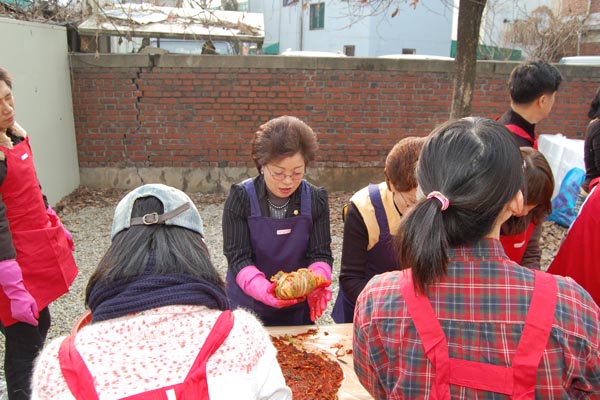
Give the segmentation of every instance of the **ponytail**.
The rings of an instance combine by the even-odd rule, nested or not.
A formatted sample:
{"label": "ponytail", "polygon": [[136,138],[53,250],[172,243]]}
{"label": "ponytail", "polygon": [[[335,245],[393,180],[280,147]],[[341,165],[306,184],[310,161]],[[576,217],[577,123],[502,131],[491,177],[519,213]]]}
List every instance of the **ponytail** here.
{"label": "ponytail", "polygon": [[478,241],[491,232],[501,211],[523,186],[522,162],[518,146],[504,126],[494,121],[480,118],[466,118],[448,122],[435,129],[430,135],[422,150],[416,171],[420,200],[408,215],[402,219],[398,238],[400,263],[403,267],[411,268],[416,291],[426,295],[428,286],[437,282],[445,276],[449,262],[448,255],[450,248]]}

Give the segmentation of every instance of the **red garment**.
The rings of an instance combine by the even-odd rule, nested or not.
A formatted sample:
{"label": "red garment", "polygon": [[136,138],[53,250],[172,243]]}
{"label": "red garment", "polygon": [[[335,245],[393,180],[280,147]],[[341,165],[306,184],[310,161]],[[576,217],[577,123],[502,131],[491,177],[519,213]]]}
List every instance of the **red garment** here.
{"label": "red garment", "polygon": [[[53,301],[68,291],[77,274],[77,268],[62,227],[58,218],[47,214],[35,169],[28,137],[11,149],[0,147],[6,158],[7,174],[0,188],[2,199],[6,206],[6,216],[9,222],[12,239],[16,252],[16,260],[21,268],[25,287],[35,299],[39,310],[45,308]],[[0,290],[0,320],[5,327],[18,322],[11,316],[10,303],[7,297]]]}
{"label": "red garment", "polygon": [[500,235],[500,240],[505,251],[507,256],[513,261],[520,265],[526,250],[534,228],[535,228],[535,224],[529,223],[526,230],[518,234],[512,235]]}
{"label": "red garment", "polygon": [[[537,272],[519,266],[507,258],[499,240],[487,238],[477,242],[447,249],[448,262],[446,275],[437,282],[428,286],[427,295],[446,337],[450,357],[488,363],[511,368],[524,325],[528,318]],[[362,385],[377,399],[425,399],[431,396],[430,390],[435,384],[436,370],[427,356],[425,347],[413,321],[401,289],[406,273],[402,271],[393,271],[373,277],[358,298],[353,326],[353,353],[354,369]],[[537,370],[536,395],[538,399],[600,398],[600,309],[586,292],[572,280],[555,276],[559,290],[552,331]],[[505,398],[496,394],[474,388],[467,388],[450,384],[452,398],[460,400]]]}
{"label": "red garment", "polygon": [[422,295],[416,296],[411,274],[412,270],[405,270],[406,277],[401,288],[408,310],[425,349],[426,354],[435,369],[435,379],[431,392],[430,399],[451,399],[450,384],[508,395],[513,399],[535,399],[535,393],[537,369],[547,344],[553,323],[558,291],[555,278],[551,275],[535,271],[534,290],[521,337],[510,368],[497,365],[454,358],[449,357],[447,340],[433,308],[427,297]]}
{"label": "red garment", "polygon": [[[163,400],[173,398],[180,400],[189,400],[204,399],[209,400],[209,395],[206,371],[206,365],[208,360],[226,339],[234,324],[234,314],[228,310],[221,313],[194,362],[184,382],[177,384],[126,397],[123,399],[132,400]],[[99,399],[98,395],[94,386],[94,380],[84,361],[74,345],[76,332],[72,332],[61,344],[59,352],[59,361],[62,373],[69,388],[74,397],[79,400],[95,400]],[[81,321],[77,321],[77,329],[81,325]]]}
{"label": "red garment", "polygon": [[600,255],[598,248],[600,241],[600,185],[596,185],[591,191],[581,209],[579,214],[571,226],[556,256],[548,269],[548,273],[571,277],[587,291],[589,292],[596,303],[600,305],[600,269],[599,265]]}
{"label": "red garment", "polygon": [[513,124],[507,124],[506,127],[508,129],[513,133],[518,136],[530,142],[533,148],[537,150],[538,148],[538,136],[536,132],[535,137],[536,138],[531,138],[531,137],[524,129],[517,125]]}

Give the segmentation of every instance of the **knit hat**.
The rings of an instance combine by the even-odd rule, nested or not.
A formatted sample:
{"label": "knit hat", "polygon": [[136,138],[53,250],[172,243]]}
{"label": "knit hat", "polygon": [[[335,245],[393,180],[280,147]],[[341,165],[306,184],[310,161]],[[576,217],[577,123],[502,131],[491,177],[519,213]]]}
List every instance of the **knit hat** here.
{"label": "knit hat", "polygon": [[[203,227],[201,218],[196,207],[188,196],[181,191],[172,187],[162,184],[146,184],[135,189],[128,193],[118,204],[115,210],[112,227],[111,236],[111,241],[120,232],[132,226],[139,225],[147,225],[162,224],[182,227],[198,233],[203,236]],[[137,199],[151,196],[160,200],[163,203],[164,213],[160,215],[153,213],[147,214],[142,217],[131,217],[133,206]]]}

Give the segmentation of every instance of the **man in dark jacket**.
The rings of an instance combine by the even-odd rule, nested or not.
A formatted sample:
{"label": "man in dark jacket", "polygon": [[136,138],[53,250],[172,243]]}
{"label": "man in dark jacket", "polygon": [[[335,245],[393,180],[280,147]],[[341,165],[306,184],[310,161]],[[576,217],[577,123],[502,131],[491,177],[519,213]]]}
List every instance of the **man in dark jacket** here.
{"label": "man in dark jacket", "polygon": [[[538,146],[537,142],[538,136],[535,130],[535,124],[548,117],[554,105],[556,93],[562,81],[562,76],[556,67],[544,61],[535,60],[523,63],[514,68],[511,73],[508,83],[511,100],[510,109],[499,118],[499,122],[505,125],[512,133],[520,147],[532,147],[537,150]],[[543,227],[541,221],[528,229],[527,248],[518,264],[534,269],[541,269],[541,254],[540,241]],[[528,218],[527,214],[522,218]]]}
{"label": "man in dark jacket", "polygon": [[537,149],[537,135],[535,131],[535,124],[548,117],[554,105],[556,93],[562,81],[562,76],[556,67],[544,61],[528,61],[514,68],[510,76],[508,83],[511,100],[510,109],[499,118],[499,122],[505,125],[514,135],[520,147],[533,147]]}

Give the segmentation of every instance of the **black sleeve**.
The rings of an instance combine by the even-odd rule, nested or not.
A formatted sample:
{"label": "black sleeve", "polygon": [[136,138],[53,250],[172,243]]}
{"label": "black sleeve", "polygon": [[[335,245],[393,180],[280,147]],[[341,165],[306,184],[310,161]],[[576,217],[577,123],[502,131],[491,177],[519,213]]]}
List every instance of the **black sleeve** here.
{"label": "black sleeve", "polygon": [[314,262],[321,261],[333,266],[333,258],[331,248],[331,240],[330,221],[328,199],[327,191],[323,188],[319,188],[312,186],[311,189],[312,213],[313,225],[306,254],[306,259],[309,265]]}
{"label": "black sleeve", "polygon": [[526,139],[511,132],[513,137],[517,143],[519,147],[531,147],[533,146],[532,142]]}
{"label": "black sleeve", "polygon": [[521,260],[520,265],[531,269],[540,270],[541,266],[541,252],[540,241],[542,234],[543,227],[543,223],[539,222],[541,223],[535,225],[529,240],[524,254]]}
{"label": "black sleeve", "polygon": [[[0,192],[0,261],[10,259],[16,259],[16,252],[12,240],[12,236],[9,227],[8,219],[6,217],[6,207],[2,199],[2,196]],[[0,184],[1,186],[7,174],[7,165],[5,161],[0,161]]]}
{"label": "black sleeve", "polygon": [[[593,134],[592,134],[590,142],[590,146],[593,153],[593,169],[596,174],[600,174],[600,123],[596,123]],[[589,188],[585,188],[587,192]]]}
{"label": "black sleeve", "polygon": [[254,264],[252,247],[249,228],[247,220],[250,213],[250,202],[244,188],[240,184],[236,184],[231,187],[229,195],[225,201],[222,219],[223,243],[223,251],[228,263],[228,268],[236,275],[244,267]]}
{"label": "black sleeve", "polygon": [[368,240],[368,230],[360,213],[354,204],[350,202],[346,215],[343,238],[340,277],[340,284],[349,300],[355,303],[358,296],[368,282],[366,278],[366,271]]}

